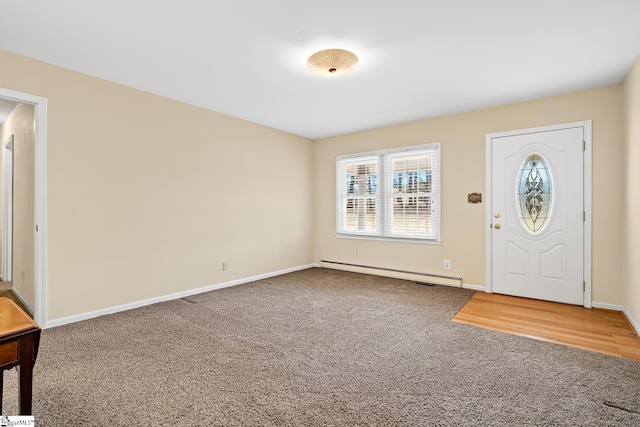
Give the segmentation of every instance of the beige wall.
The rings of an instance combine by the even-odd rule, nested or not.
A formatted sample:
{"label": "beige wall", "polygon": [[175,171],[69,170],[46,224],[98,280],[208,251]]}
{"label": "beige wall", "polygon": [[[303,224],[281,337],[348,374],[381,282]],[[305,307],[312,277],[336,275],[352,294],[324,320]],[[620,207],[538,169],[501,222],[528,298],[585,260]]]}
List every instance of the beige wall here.
{"label": "beige wall", "polygon": [[[0,50],[0,86],[48,98],[48,143],[47,198],[48,222],[47,319],[52,320],[156,297],[301,266],[312,262],[312,141],[303,138],[70,71]],[[221,269],[222,261],[228,262],[228,272]]]}
{"label": "beige wall", "polygon": [[[485,134],[585,120],[593,120],[593,281],[593,300],[601,303],[622,304],[621,275],[621,226],[622,182],[621,85],[616,85],[587,91],[383,128],[317,141],[314,146],[316,212],[314,261],[328,260],[378,266],[412,271],[461,276],[466,284],[485,285],[485,201],[481,204],[467,204],[467,194],[473,192],[485,193]],[[442,246],[341,239],[335,238],[335,156],[340,155],[403,146],[440,142],[442,153]],[[443,270],[443,259],[450,259],[452,263],[451,271]]]}
{"label": "beige wall", "polygon": [[[34,154],[34,106],[26,104],[18,104],[11,114],[0,128],[0,141],[4,144],[13,134],[13,176],[13,268],[12,275],[13,289],[32,310],[35,306],[34,268]],[[4,211],[0,216],[1,227],[5,227],[2,217]],[[0,195],[4,190],[4,185],[0,184]],[[3,173],[0,169],[0,180],[3,180]],[[7,231],[3,229],[2,234]]]}
{"label": "beige wall", "polygon": [[[484,285],[484,204],[472,205],[466,202],[467,192],[485,192],[485,135],[489,133],[591,119],[593,123],[593,301],[622,305],[632,292],[622,286],[623,190],[622,85],[614,86],[325,139],[316,142],[5,52],[0,50],[0,86],[48,98],[48,224],[47,319],[55,319],[303,265],[323,259],[462,276],[467,284]],[[442,143],[443,244],[438,246],[335,239],[335,155],[427,143]],[[442,260],[452,259],[452,271],[443,271]],[[634,93],[637,105],[637,93],[627,81],[624,94]],[[221,261],[228,261],[229,271],[221,271]]]}
{"label": "beige wall", "polygon": [[640,181],[640,56],[626,78],[623,86],[624,112],[623,126],[624,130],[624,163],[625,185],[623,197],[624,215],[623,226],[625,230],[623,272],[623,294],[624,304],[631,316],[636,322],[640,322],[640,225],[638,221],[640,217],[640,191],[638,185]]}

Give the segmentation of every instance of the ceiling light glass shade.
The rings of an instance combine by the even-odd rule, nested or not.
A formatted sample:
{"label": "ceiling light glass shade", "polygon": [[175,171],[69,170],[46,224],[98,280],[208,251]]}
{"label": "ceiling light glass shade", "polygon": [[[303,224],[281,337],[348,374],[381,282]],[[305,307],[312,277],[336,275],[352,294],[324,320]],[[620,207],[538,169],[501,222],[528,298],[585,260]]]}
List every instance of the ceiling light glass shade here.
{"label": "ceiling light glass shade", "polygon": [[327,49],[315,53],[308,58],[307,62],[307,66],[309,70],[318,75],[326,77],[336,77],[348,74],[354,70],[358,64],[358,59],[356,55],[349,51],[338,49]]}

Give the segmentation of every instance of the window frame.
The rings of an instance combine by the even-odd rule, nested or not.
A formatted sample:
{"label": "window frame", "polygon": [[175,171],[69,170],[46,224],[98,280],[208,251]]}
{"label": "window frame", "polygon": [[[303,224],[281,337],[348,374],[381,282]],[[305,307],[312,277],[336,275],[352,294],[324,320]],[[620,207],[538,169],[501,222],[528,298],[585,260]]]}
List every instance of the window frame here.
{"label": "window frame", "polygon": [[[440,143],[427,144],[336,156],[336,238],[369,240],[440,245],[442,243],[441,234],[442,215],[441,194],[441,147]],[[430,203],[435,204],[435,213],[432,206],[431,215],[435,215],[437,223],[435,230],[430,236],[416,234],[389,231],[389,221],[385,220],[393,215],[393,197],[389,195],[393,190],[393,172],[386,173],[391,166],[393,158],[404,155],[411,155],[412,153],[419,154],[425,153],[435,157],[435,164],[431,168],[431,182]],[[346,168],[348,164],[370,161],[377,158],[377,181],[375,199],[376,231],[358,230],[345,230],[346,216],[343,212],[346,208],[346,201],[350,197],[341,190],[346,189]],[[364,198],[367,196],[362,194],[359,198]]]}

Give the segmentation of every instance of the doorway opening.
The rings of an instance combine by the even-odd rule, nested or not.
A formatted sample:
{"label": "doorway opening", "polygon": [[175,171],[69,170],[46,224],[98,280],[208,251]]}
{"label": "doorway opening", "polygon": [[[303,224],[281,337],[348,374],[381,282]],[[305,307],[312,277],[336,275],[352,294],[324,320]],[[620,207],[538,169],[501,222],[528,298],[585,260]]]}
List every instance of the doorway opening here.
{"label": "doorway opening", "polygon": [[46,328],[46,155],[47,133],[47,99],[39,96],[18,92],[0,87],[0,103],[7,105],[14,105],[9,123],[2,120],[0,127],[2,134],[2,177],[3,183],[0,187],[3,191],[2,203],[3,207],[1,255],[3,280],[11,279],[13,290],[32,313],[34,319],[42,328]]}

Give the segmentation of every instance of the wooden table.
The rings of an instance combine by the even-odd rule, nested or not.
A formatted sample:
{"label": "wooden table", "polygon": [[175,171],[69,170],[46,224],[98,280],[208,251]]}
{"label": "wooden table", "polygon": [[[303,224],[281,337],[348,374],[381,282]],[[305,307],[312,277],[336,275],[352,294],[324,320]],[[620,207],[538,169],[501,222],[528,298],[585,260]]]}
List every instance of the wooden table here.
{"label": "wooden table", "polygon": [[30,317],[11,300],[5,297],[0,297],[0,413],[2,413],[2,395],[4,370],[19,366],[19,415],[31,415],[32,407],[32,395],[33,369],[37,356],[41,329]]}

